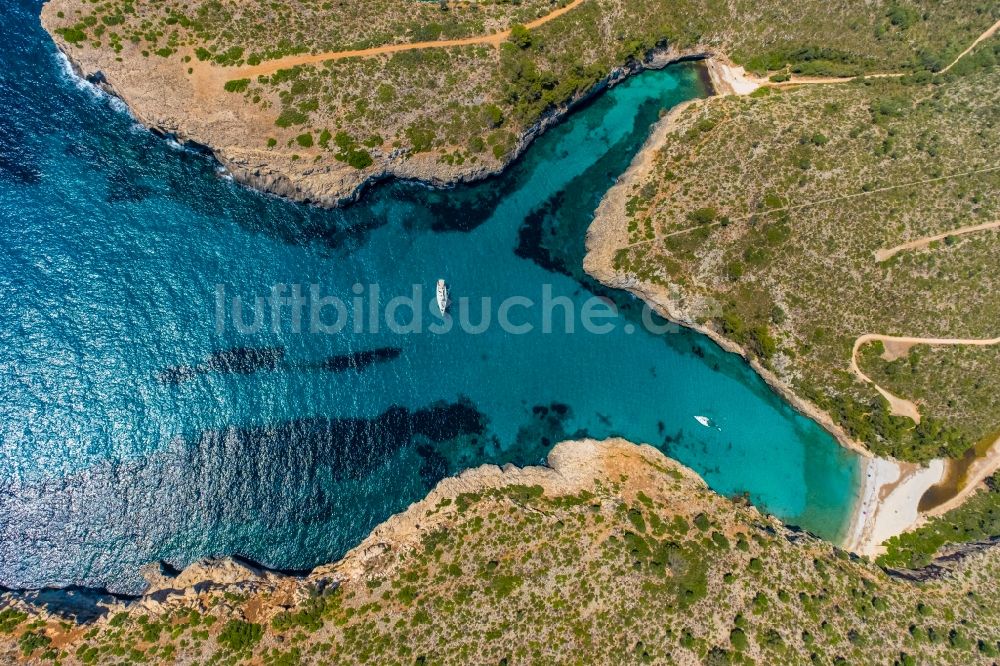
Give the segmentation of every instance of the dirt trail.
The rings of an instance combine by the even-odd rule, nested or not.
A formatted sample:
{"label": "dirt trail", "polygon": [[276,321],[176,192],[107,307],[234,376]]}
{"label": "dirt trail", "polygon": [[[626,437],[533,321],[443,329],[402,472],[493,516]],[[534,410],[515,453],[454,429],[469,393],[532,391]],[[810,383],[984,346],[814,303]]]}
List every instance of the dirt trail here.
{"label": "dirt trail", "polygon": [[[321,63],[326,61],[357,57],[368,57],[420,49],[484,45],[498,47],[510,37],[511,29],[496,33],[450,40],[441,40],[394,44],[364,49],[295,55],[264,62],[258,65],[233,68],[217,66],[209,62],[193,64],[195,88],[204,96],[208,90],[229,80],[270,75],[275,71],[300,65]],[[793,77],[788,81],[775,84],[746,75],[746,79],[756,86],[763,85],[789,86],[801,84],[832,84],[853,81],[854,77]],[[527,29],[536,28],[565,14],[581,4],[585,0],[572,0],[570,3],[526,24]],[[941,73],[947,72],[963,57],[973,50],[977,45],[995,34],[1000,27],[1000,20],[985,31],[951,63],[942,69]],[[872,73],[864,76],[868,78],[900,77],[904,73]]]}
{"label": "dirt trail", "polygon": [[850,366],[853,373],[864,382],[870,384],[890,403],[891,411],[894,415],[910,417],[916,423],[920,424],[920,415],[917,406],[912,402],[894,395],[881,387],[862,371],[857,362],[857,356],[860,348],[866,344],[877,341],[913,345],[917,344],[938,346],[947,345],[959,345],[988,346],[1000,344],[1000,337],[989,339],[950,338],[927,338],[900,336],[892,336],[877,334],[864,334],[856,339],[852,350]]}
{"label": "dirt trail", "polygon": [[[220,68],[226,70],[228,79],[252,78],[270,74],[280,69],[289,68],[299,65],[310,64],[355,57],[369,57],[419,49],[482,45],[498,47],[510,37],[511,29],[500,32],[466,38],[393,44],[357,50],[328,52],[317,54],[309,54],[295,55],[264,62],[258,65],[234,68]],[[570,3],[526,24],[525,28],[534,29],[570,11],[581,4],[585,0],[573,0]]]}
{"label": "dirt trail", "polygon": [[[731,217],[729,223],[748,220],[756,216],[761,216],[784,211],[791,211],[867,196],[906,187],[928,184],[961,177],[1000,170],[1000,166],[992,166],[933,178],[907,182],[839,196],[821,199],[809,202],[773,208],[741,216]],[[667,238],[692,232],[692,231],[720,226],[723,222],[717,221],[706,224],[698,224],[639,241],[623,246],[624,249],[660,242]]]}
{"label": "dirt trail", "polygon": [[955,58],[952,62],[942,69],[940,73],[944,73],[948,71],[960,60],[974,49],[978,44],[994,35],[1000,28],[1000,20],[999,20],[985,31],[968,47]]}
{"label": "dirt trail", "polygon": [[[488,45],[497,47],[510,37],[511,29],[496,33],[472,37],[448,40],[439,40],[385,45],[366,49],[295,55],[268,61],[255,66],[248,66],[237,68],[224,68],[227,72],[227,79],[251,78],[272,73],[277,70],[294,66],[355,57],[367,57],[419,49],[452,47],[476,45]],[[855,77],[793,77],[788,81],[770,85],[785,86],[801,84],[824,84],[851,82]],[[570,3],[526,24],[527,29],[534,29],[570,11],[581,4],[584,0],[573,0]],[[1000,27],[1000,20],[985,31],[968,47],[939,73],[945,73],[983,41],[993,36]],[[903,76],[905,73],[872,73],[863,78],[886,78]]]}
{"label": "dirt trail", "polygon": [[[920,415],[915,404],[890,393],[878,385],[860,370],[857,361],[857,353],[863,345],[875,341],[881,341],[885,344],[895,346],[895,352],[917,344],[930,345],[959,345],[988,346],[1000,344],[1000,337],[989,339],[947,338],[926,338],[872,334],[864,334],[857,339],[852,350],[851,369],[862,380],[870,384],[890,402],[892,414],[911,417],[916,423],[920,423]],[[1000,438],[992,442],[984,454],[976,458],[960,480],[961,484],[957,493],[944,502],[922,513],[928,517],[939,516],[961,505],[989,477],[1000,469]],[[956,464],[956,460],[947,460],[949,466]]]}
{"label": "dirt trail", "polygon": [[[777,83],[764,83],[768,85],[782,87],[803,84],[834,84],[852,81],[858,77],[829,77],[807,76],[798,77],[793,74],[789,80]],[[980,35],[950,63],[939,71],[938,74],[944,74],[954,67],[957,63],[983,41],[993,36],[1000,28],[999,20]],[[907,73],[899,72],[863,74],[860,78],[897,78],[903,76]]]}
{"label": "dirt trail", "polygon": [[889,248],[878,250],[875,255],[876,261],[880,263],[885,261],[902,251],[920,248],[928,245],[934,242],[943,240],[949,237],[954,237],[991,229],[1000,228],[1000,220],[982,224],[963,227],[947,232],[918,239]]}

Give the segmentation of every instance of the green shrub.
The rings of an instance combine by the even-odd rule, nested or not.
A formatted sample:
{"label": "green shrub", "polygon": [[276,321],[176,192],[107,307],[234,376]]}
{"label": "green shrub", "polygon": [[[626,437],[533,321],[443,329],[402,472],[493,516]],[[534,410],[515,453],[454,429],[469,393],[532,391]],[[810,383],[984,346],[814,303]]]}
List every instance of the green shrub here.
{"label": "green shrub", "polygon": [[777,351],[777,343],[770,334],[766,326],[761,325],[753,327],[750,331],[750,342],[751,350],[758,356],[765,361],[771,359]]}
{"label": "green shrub", "polygon": [[42,633],[34,631],[27,631],[19,639],[18,644],[22,653],[25,657],[30,656],[36,650],[48,647],[52,641],[49,637]]}
{"label": "green shrub", "polygon": [[244,48],[237,46],[233,46],[214,58],[215,62],[223,66],[234,65],[238,63],[243,58]]}
{"label": "green shrub", "polygon": [[489,128],[494,129],[500,127],[503,122],[503,113],[499,106],[492,104],[484,105],[482,113],[484,121]]}
{"label": "green shrub", "polygon": [[529,48],[532,44],[532,37],[529,29],[522,24],[516,24],[512,26],[510,36],[510,41],[521,49]]}
{"label": "green shrub", "polygon": [[72,44],[78,44],[87,40],[87,35],[84,30],[73,27],[74,28],[65,28],[57,29],[56,33],[63,37],[63,39]]}
{"label": "green shrub", "polygon": [[703,118],[697,122],[695,126],[698,131],[702,133],[707,133],[714,129],[718,123],[715,119],[711,118]]}
{"label": "green shrub", "polygon": [[342,161],[357,169],[363,169],[373,164],[373,160],[369,152],[363,149],[355,147],[351,147],[345,151],[338,152],[335,156],[339,161]]}
{"label": "green shrub", "polygon": [[224,90],[228,92],[237,92],[241,93],[246,91],[250,83],[250,79],[245,78],[243,79],[236,79],[227,81],[224,85]]}
{"label": "green shrub", "polygon": [[431,129],[423,127],[411,126],[405,130],[406,137],[410,142],[415,153],[425,152],[430,150],[436,137],[436,133]]}
{"label": "green shrub", "polygon": [[703,207],[690,212],[687,214],[687,218],[691,221],[698,224],[708,224],[714,221],[717,216],[717,210],[713,207]]}
{"label": "green shrub", "polygon": [[768,209],[774,209],[784,207],[784,201],[781,196],[772,192],[770,192],[765,195],[763,202],[764,207]]}
{"label": "green shrub", "polygon": [[309,119],[308,115],[295,109],[289,108],[288,109],[284,109],[275,122],[275,125],[284,128],[290,127],[294,125],[301,125],[306,123]]}
{"label": "green shrub", "polygon": [[480,153],[484,151],[486,147],[486,144],[484,140],[481,136],[476,135],[471,137],[468,142],[468,150],[473,153]]}
{"label": "green shrub", "polygon": [[893,3],[886,14],[889,19],[891,24],[898,27],[902,30],[906,30],[920,20],[921,16],[919,12],[915,7],[905,6]]}
{"label": "green shrub", "polygon": [[260,624],[247,622],[239,620],[230,620],[218,635],[218,642],[233,652],[238,652],[250,649],[259,642],[263,634],[263,629]]}
{"label": "green shrub", "polygon": [[641,511],[637,508],[633,507],[628,510],[627,515],[629,520],[639,533],[644,533],[646,530],[646,525]]}
{"label": "green shrub", "polygon": [[307,132],[297,136],[295,139],[298,145],[304,148],[309,148],[313,146],[313,136],[311,132]]}
{"label": "green shrub", "polygon": [[725,535],[717,531],[713,531],[711,537],[716,546],[724,550],[728,550],[730,546],[730,542]]}
{"label": "green shrub", "polygon": [[281,612],[272,619],[272,627],[277,631],[283,631],[294,628],[301,628],[311,633],[319,630],[324,624],[323,615],[327,608],[326,598],[319,596],[313,596],[298,610]]}
{"label": "green shrub", "polygon": [[25,621],[29,617],[26,613],[10,608],[5,608],[0,613],[0,633],[9,634],[13,632],[15,628]]}

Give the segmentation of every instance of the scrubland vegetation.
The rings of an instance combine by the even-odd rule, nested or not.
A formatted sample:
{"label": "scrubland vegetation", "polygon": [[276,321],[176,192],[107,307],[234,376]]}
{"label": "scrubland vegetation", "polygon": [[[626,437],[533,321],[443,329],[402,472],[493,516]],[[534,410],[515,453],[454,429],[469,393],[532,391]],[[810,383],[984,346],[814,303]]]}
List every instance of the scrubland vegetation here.
{"label": "scrubland vegetation", "polygon": [[[909,349],[905,356],[888,361],[883,358],[880,345],[873,344],[865,348],[859,361],[864,372],[880,385],[895,394],[917,402],[926,413],[939,417],[960,432],[965,441],[976,443],[995,440],[1000,434],[1000,394],[993,376],[1000,365],[1000,346],[937,346],[917,345]],[[991,245],[995,246],[1000,240],[1000,232],[985,232],[975,237],[969,237],[953,243],[965,247],[961,251],[984,252]],[[948,247],[949,243],[941,243],[941,247],[931,247],[926,251],[932,253]]]}
{"label": "scrubland vegetation", "polygon": [[944,76],[921,72],[899,78],[872,78],[844,84],[762,88],[749,96],[711,99],[685,110],[656,156],[656,167],[631,191],[627,210],[630,245],[616,254],[616,268],[653,284],[678,288],[678,306],[745,347],[798,393],[831,415],[848,433],[876,453],[914,461],[961,454],[1000,427],[999,384],[990,368],[996,349],[912,350],[908,356],[886,364],[877,345],[862,350],[861,367],[896,395],[919,402],[922,423],[891,414],[888,403],[849,370],[853,341],[865,333],[923,337],[994,338],[1000,318],[993,267],[1000,256],[994,231],[972,234],[877,261],[876,250],[969,225],[998,219],[1000,119],[992,94],[1000,84],[1000,39],[988,40]]}
{"label": "scrubland vegetation", "polygon": [[339,584],[315,589],[310,581],[295,581],[279,592],[261,592],[250,587],[202,592],[166,605],[159,614],[128,610],[89,626],[38,620],[11,610],[1,611],[0,626],[8,652],[41,663],[115,663],[288,664],[323,663],[421,664],[444,663],[695,663],[726,664],[989,663],[998,656],[996,575],[1000,550],[976,554],[940,579],[920,584],[899,580],[808,535],[790,532],[746,506],[721,498],[654,450],[615,442],[587,463],[545,478],[466,485],[463,491],[436,495],[410,509],[411,520],[378,532],[361,546],[363,568],[348,560]]}
{"label": "scrubland vegetation", "polygon": [[[542,26],[527,31],[522,25],[560,6],[536,0],[515,3],[421,2],[332,3],[307,0],[279,4],[228,0],[140,4],[125,0],[60,0],[55,31],[75,49],[117,52],[125,68],[175,66],[193,77],[203,67],[230,69],[235,73],[224,88],[275,122],[276,145],[268,145],[271,135],[246,136],[246,147],[271,150],[275,161],[285,160],[291,152],[310,163],[342,162],[361,169],[397,156],[431,155],[448,168],[495,169],[509,157],[520,135],[543,115],[590,90],[616,68],[662,47],[678,52],[723,52],[752,70],[822,74],[851,74],[883,70],[932,71],[951,59],[988,25],[995,8],[932,0],[914,3],[805,2],[795,4],[744,1],[722,4],[667,0],[590,0]],[[289,55],[488,34],[513,28],[511,38],[499,49],[486,45],[421,50],[290,67],[245,81],[239,69]],[[306,152],[290,144],[303,131],[345,133],[358,145],[375,136],[383,138],[381,145],[348,151],[316,145]]]}
{"label": "scrubland vegetation", "polygon": [[273,2],[229,0],[168,1],[151,3],[128,0],[108,0],[85,5],[72,27],[71,41],[106,41],[111,48],[121,52],[126,44],[136,44],[149,54],[168,49],[167,57],[182,50],[193,49],[198,59],[224,66],[251,64],[295,54],[360,49],[395,43],[452,39],[507,30],[514,24],[527,22],[551,11],[553,5],[546,0],[522,0],[516,3],[486,0],[477,2],[416,0],[401,2],[390,0],[335,2],[327,0],[297,0],[279,3]]}

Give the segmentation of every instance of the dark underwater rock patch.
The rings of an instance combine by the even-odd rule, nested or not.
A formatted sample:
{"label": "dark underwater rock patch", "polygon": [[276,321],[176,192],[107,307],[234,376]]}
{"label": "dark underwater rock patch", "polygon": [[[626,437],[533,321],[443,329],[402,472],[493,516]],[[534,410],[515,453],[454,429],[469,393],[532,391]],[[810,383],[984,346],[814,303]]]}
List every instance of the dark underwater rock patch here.
{"label": "dark underwater rock patch", "polygon": [[514,251],[517,256],[535,263],[549,272],[559,273],[576,278],[567,267],[566,261],[551,249],[553,241],[559,241],[557,212],[564,203],[565,196],[563,192],[559,193],[547,199],[545,203],[528,213],[518,231],[518,244]]}
{"label": "dark underwater rock patch", "polygon": [[[357,518],[342,483],[380,484],[379,471],[405,447],[414,446],[424,460],[422,478],[439,480],[445,470],[434,450],[454,438],[480,435],[486,419],[468,400],[457,403],[439,403],[415,411],[395,405],[374,418],[304,418],[257,426],[231,426],[173,439],[160,451],[142,457],[108,460],[65,476],[26,480],[0,479],[0,585],[19,589],[73,584],[113,588],[115,592],[135,593],[143,586],[137,569],[148,562],[163,559],[184,565],[188,557],[250,553],[260,546],[243,526],[253,525],[286,532],[291,524],[302,533],[316,534],[308,525],[332,520],[343,521],[345,539],[354,527],[370,530],[371,524],[355,525]],[[406,505],[405,497],[398,504],[373,512],[375,523]],[[265,551],[289,558],[302,544],[290,544]],[[174,552],[169,545],[179,543],[198,552]],[[304,566],[301,562],[274,561],[265,564]],[[338,556],[339,552],[324,552],[326,559]]]}
{"label": "dark underwater rock patch", "polygon": [[360,371],[372,365],[391,361],[401,356],[403,349],[396,347],[383,347],[369,350],[365,350],[348,354],[332,356],[325,359],[319,364],[320,368],[333,372],[344,372],[349,370]]}
{"label": "dark underwater rock patch", "polygon": [[196,366],[181,365],[168,367],[159,374],[159,381],[163,383],[177,384],[194,378],[200,375],[213,373],[224,374],[251,374],[259,371],[278,369],[285,359],[285,349],[281,347],[273,347],[259,348],[241,347],[214,352],[202,363]]}
{"label": "dark underwater rock patch", "polygon": [[155,190],[140,181],[141,176],[132,169],[125,167],[116,167],[106,176],[107,186],[106,202],[111,203],[139,203],[155,194]]}

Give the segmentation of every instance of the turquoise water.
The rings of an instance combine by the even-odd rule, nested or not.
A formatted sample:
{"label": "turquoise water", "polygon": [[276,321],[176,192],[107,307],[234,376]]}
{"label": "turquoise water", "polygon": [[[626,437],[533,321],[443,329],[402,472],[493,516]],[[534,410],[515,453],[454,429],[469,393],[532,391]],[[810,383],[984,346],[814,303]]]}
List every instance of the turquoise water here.
{"label": "turquoise water", "polygon": [[[538,464],[553,443],[568,437],[617,435],[656,445],[699,472],[721,494],[747,493],[756,506],[832,539],[842,530],[858,489],[858,460],[823,431],[788,408],[738,359],[691,332],[650,333],[639,326],[641,305],[627,295],[606,292],[580,274],[584,233],[600,197],[627,166],[661,111],[705,92],[693,64],[642,74],[600,96],[542,137],[506,174],[480,184],[439,192],[399,181],[374,187],[355,206],[328,212],[252,193],[220,177],[209,158],[174,147],[143,130],[113,102],[72,81],[37,22],[38,4],[22,0],[5,6],[0,98],[0,370],[0,585],[16,588],[76,584],[129,592],[141,588],[138,566],[160,558],[180,566],[204,555],[239,554],[276,568],[301,569],[338,557],[383,519],[423,496],[441,477],[484,462]],[[532,333],[516,335],[495,324],[474,335],[455,326],[446,334],[377,331],[310,332],[308,322],[296,333],[287,306],[276,330],[239,333],[230,310],[236,295],[249,322],[254,296],[267,297],[275,284],[318,285],[322,295],[340,297],[353,309],[354,285],[379,285],[381,307],[420,284],[428,301],[438,277],[446,277],[454,295],[453,322],[457,322],[462,298],[472,299],[475,323],[481,297],[492,298],[494,320],[505,297],[529,297],[537,307],[512,310],[511,319],[536,325]],[[566,332],[560,315],[549,334],[540,329],[544,289],[579,308],[599,294],[619,306],[608,333]],[[218,289],[224,289],[225,325],[217,323]],[[713,428],[701,427],[693,415],[710,416]],[[425,324],[439,321],[425,306]]]}

